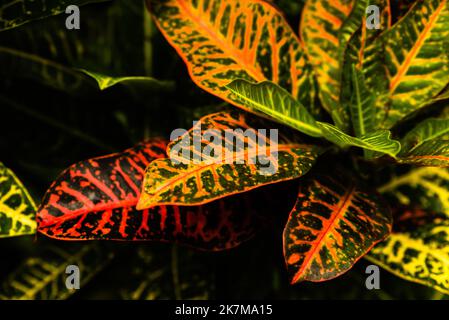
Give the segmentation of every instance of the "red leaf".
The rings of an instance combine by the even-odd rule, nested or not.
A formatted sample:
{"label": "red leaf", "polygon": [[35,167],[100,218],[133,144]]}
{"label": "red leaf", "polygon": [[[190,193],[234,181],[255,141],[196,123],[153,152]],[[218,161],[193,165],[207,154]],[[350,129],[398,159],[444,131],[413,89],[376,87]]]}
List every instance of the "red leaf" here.
{"label": "red leaf", "polygon": [[[109,155],[80,162],[66,169],[51,186],[45,195],[37,215],[38,231],[50,237],[63,240],[150,240],[166,242],[176,242],[207,250],[219,250],[233,247],[253,236],[257,222],[254,214],[259,210],[266,210],[267,206],[260,199],[260,193],[232,197],[201,206],[189,207],[162,206],[140,211],[135,209],[138,200],[145,167],[154,159],[164,157],[166,144],[161,139],[139,144],[139,145],[122,153]],[[257,199],[258,205],[254,205]]]}

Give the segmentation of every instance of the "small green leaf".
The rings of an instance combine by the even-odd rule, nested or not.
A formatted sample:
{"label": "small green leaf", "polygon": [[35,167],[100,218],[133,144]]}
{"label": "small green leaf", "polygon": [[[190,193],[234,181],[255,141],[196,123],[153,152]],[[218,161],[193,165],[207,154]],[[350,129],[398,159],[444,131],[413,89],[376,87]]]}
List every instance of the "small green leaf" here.
{"label": "small green leaf", "polygon": [[264,113],[278,121],[313,137],[320,137],[321,133],[313,117],[302,104],[293,98],[286,90],[271,82],[266,81],[255,84],[240,79],[234,81],[226,86],[235,96],[236,99],[243,104],[250,110]]}
{"label": "small green leaf", "polygon": [[160,90],[173,88],[174,83],[169,81],[161,81],[151,77],[141,76],[115,77],[110,76],[95,72],[88,71],[83,69],[79,70],[94,79],[97,83],[100,90],[104,90],[113,86],[120,83],[126,85],[142,85],[147,88],[151,88],[156,90]]}
{"label": "small green leaf", "polygon": [[36,223],[35,219],[36,207],[28,192],[12,171],[7,168],[0,162],[0,238],[5,237],[19,236],[21,235],[34,234],[36,229]]}
{"label": "small green leaf", "polygon": [[336,127],[330,124],[321,122],[316,122],[321,129],[325,138],[343,148],[354,146],[362,148],[366,150],[383,153],[395,158],[400,151],[401,147],[399,142],[390,138],[391,132],[387,130],[381,130],[367,134],[358,138],[350,136],[346,134]]}
{"label": "small green leaf", "polygon": [[406,152],[410,152],[414,149],[418,148],[423,144],[431,140],[444,136],[449,133],[449,119],[430,118],[422,122],[406,134],[406,135],[401,141],[401,145],[403,146],[402,155]]}

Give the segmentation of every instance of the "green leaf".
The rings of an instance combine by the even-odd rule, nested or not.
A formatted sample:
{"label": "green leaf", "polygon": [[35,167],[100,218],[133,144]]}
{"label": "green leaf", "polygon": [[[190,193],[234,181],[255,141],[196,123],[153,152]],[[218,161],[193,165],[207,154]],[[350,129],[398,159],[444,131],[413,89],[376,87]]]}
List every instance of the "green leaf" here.
{"label": "green leaf", "polygon": [[97,83],[100,90],[104,90],[113,86],[120,83],[126,85],[139,85],[156,91],[162,90],[173,89],[174,83],[170,81],[160,81],[156,79],[151,77],[141,76],[117,77],[113,77],[99,73],[81,69],[79,70],[94,79]]}
{"label": "green leaf", "polygon": [[377,44],[385,49],[385,61],[389,76],[389,86],[387,93],[391,102],[391,106],[379,105],[378,119],[382,121],[381,129],[389,129],[405,117],[427,105],[429,101],[438,95],[449,84],[449,5],[447,0],[427,0],[425,1],[417,1],[410,11],[397,23],[377,39]]}
{"label": "green leaf", "polygon": [[235,99],[239,101],[249,109],[257,112],[261,112],[266,114],[278,121],[313,137],[321,137],[321,132],[313,117],[302,104],[292,97],[286,90],[271,82],[267,81],[254,84],[244,80],[239,79],[234,81],[226,86],[235,96]]}
{"label": "green leaf", "polygon": [[24,235],[30,234],[34,234],[36,230],[35,214],[37,209],[32,198],[19,180],[12,171],[7,168],[0,162],[0,238]]}
{"label": "green leaf", "polygon": [[398,173],[394,173],[391,178],[378,188],[378,191],[390,199],[395,206],[400,205],[413,207],[416,206],[429,211],[445,213],[449,218],[449,172],[447,168],[431,167],[423,167],[421,168],[413,168],[405,172]]}
{"label": "green leaf", "polygon": [[121,295],[124,299],[133,300],[167,300],[171,299],[196,300],[206,300],[212,298],[214,287],[214,275],[213,271],[209,269],[203,252],[193,251],[183,248],[181,249],[175,245],[168,251],[166,246],[162,248],[146,247],[139,247],[135,258],[132,262],[135,267],[132,269],[131,274],[126,281],[126,288],[121,291]]}
{"label": "green leaf", "polygon": [[347,271],[377,243],[385,238],[390,233],[392,225],[391,212],[383,199],[374,192],[355,184],[354,180],[347,176],[339,176],[338,172],[331,177],[318,175],[301,181],[297,202],[289,217],[283,233],[284,245],[284,255],[292,283],[303,281],[325,281],[336,277]]}
{"label": "green leaf", "polygon": [[383,153],[395,158],[400,151],[401,147],[399,142],[390,138],[391,134],[389,130],[382,130],[370,133],[358,138],[350,136],[346,134],[336,127],[330,124],[321,122],[317,122],[318,126],[320,127],[325,138],[343,148],[354,146],[362,148],[366,150]]}
{"label": "green leaf", "polygon": [[353,65],[352,71],[353,91],[350,108],[352,120],[353,125],[356,137],[361,137],[365,135],[374,131],[375,110],[374,108],[375,96],[370,92],[366,86],[363,74]]}
{"label": "green leaf", "polygon": [[433,288],[445,294],[449,294],[449,220],[448,216],[423,211],[419,209],[405,209],[395,221],[395,230],[386,241],[381,243],[374,247],[366,257],[368,260],[380,266],[398,276],[404,279],[425,285]]}
{"label": "green leaf", "polygon": [[66,299],[78,291],[74,289],[68,289],[66,286],[67,275],[66,270],[67,266],[72,265],[78,266],[80,271],[80,286],[81,290],[90,280],[108,264],[113,257],[113,254],[97,243],[90,243],[81,245],[47,246],[37,255],[27,259],[11,274],[6,279],[0,287],[0,300],[59,300]]}
{"label": "green leaf", "polygon": [[398,162],[411,164],[418,165],[430,166],[443,167],[449,167],[449,140],[433,140],[428,142],[417,147],[398,158]]}
{"label": "green leaf", "polygon": [[404,138],[401,141],[402,149],[401,154],[406,154],[414,149],[419,147],[423,144],[437,138],[442,137],[449,133],[449,119],[429,118],[420,123],[414,128],[406,134]]}
{"label": "green leaf", "polygon": [[79,94],[92,92],[96,90],[95,85],[90,79],[80,72],[64,65],[41,57],[36,55],[10,48],[0,47],[0,59],[2,62],[2,66],[0,69],[0,75],[10,77],[24,77],[58,90],[72,94]]}
{"label": "green leaf", "polygon": [[[63,13],[69,5],[74,5],[81,6],[90,3],[109,1],[107,0],[53,0],[49,1],[45,0],[23,0],[19,1],[11,0],[5,0],[0,6],[0,31],[1,31],[17,27],[32,20],[39,19]],[[66,28],[62,23],[61,28]]]}

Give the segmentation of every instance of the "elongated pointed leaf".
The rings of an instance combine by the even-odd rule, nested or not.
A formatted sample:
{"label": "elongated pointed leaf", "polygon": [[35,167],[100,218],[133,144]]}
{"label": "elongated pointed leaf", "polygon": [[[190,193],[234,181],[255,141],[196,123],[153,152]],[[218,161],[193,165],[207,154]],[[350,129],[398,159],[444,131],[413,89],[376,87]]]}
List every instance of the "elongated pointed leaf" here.
{"label": "elongated pointed leaf", "polygon": [[253,82],[272,81],[287,90],[307,107],[313,104],[313,81],[298,39],[280,13],[266,1],[256,0],[230,0],[226,1],[216,0],[205,1],[183,0],[147,1],[158,26],[165,37],[186,63],[191,77],[199,87],[217,96],[242,108],[247,108],[233,99],[225,86],[235,79],[243,79]]}
{"label": "elongated pointed leaf", "polygon": [[127,281],[127,288],[121,292],[124,299],[135,300],[167,300],[171,299],[194,300],[206,300],[213,297],[215,279],[213,270],[209,269],[203,252],[195,252],[174,247],[170,250],[159,250],[156,248],[148,248],[140,247],[137,252],[137,257],[132,262],[135,267],[131,275]]}
{"label": "elongated pointed leaf", "polygon": [[375,97],[368,89],[366,86],[364,78],[362,73],[353,66],[353,94],[350,108],[353,126],[356,137],[361,137],[365,135],[374,131],[375,111],[374,107]]}
{"label": "elongated pointed leaf", "polygon": [[[357,29],[358,17],[363,11],[366,6],[355,6],[356,0],[343,1],[311,0],[306,2],[305,6],[303,9],[300,27],[300,34],[305,46],[309,61],[313,67],[319,87],[319,93],[320,99],[324,107],[332,116],[336,125],[344,130],[348,129],[349,119],[349,113],[340,103],[342,69],[343,67],[343,57],[342,50],[351,36]],[[354,18],[349,22],[351,13],[354,13]],[[354,6],[358,10],[353,10]]]}
{"label": "elongated pointed leaf", "polygon": [[33,200],[23,185],[11,170],[7,169],[0,161],[0,238],[24,235],[30,234],[34,234],[36,229],[35,215],[36,211],[36,207]]}
{"label": "elongated pointed leaf", "polygon": [[[44,197],[37,216],[39,232],[47,236],[62,240],[142,240],[168,242],[175,242],[206,250],[220,250],[234,247],[253,236],[259,225],[254,214],[272,209],[268,200],[260,202],[261,193],[231,197],[228,201],[219,201],[205,206],[184,208],[174,207],[157,207],[139,212],[135,207],[139,197],[145,168],[152,159],[164,157],[165,142],[158,140],[152,140],[147,143],[143,143],[122,153],[110,155],[81,162],[70,167],[54,182]],[[263,198],[270,199],[264,194]]]}
{"label": "elongated pointed leaf", "polygon": [[226,87],[237,97],[234,99],[238,100],[249,109],[253,109],[266,114],[283,124],[287,125],[313,137],[321,137],[321,132],[313,117],[301,103],[296,100],[286,91],[272,82],[262,82],[258,84],[253,84],[244,80],[235,80]]}
{"label": "elongated pointed leaf", "polygon": [[[277,124],[265,122],[248,114],[235,111],[212,114],[201,119],[192,129],[170,145],[167,151],[171,159],[162,159],[154,161],[147,167],[144,182],[144,190],[138,204],[137,208],[142,209],[159,205],[196,205],[205,203],[234,194],[243,192],[269,184],[300,177],[309,171],[322,149],[316,146],[288,140],[283,129],[276,131],[278,138],[277,144],[273,139],[273,135],[268,135],[265,129],[260,130],[255,128],[269,128]],[[204,136],[208,132],[217,137],[213,142]],[[215,154],[210,154],[208,149],[214,150],[218,149]],[[260,150],[261,145],[266,148]]]}
{"label": "elongated pointed leaf", "polygon": [[404,173],[394,175],[388,182],[378,188],[379,192],[390,198],[393,202],[405,206],[418,207],[430,211],[439,212],[444,213],[449,216],[449,172],[447,168],[429,167],[414,168]]}
{"label": "elongated pointed leaf", "polygon": [[147,89],[158,91],[172,89],[174,84],[171,82],[165,81],[161,81],[151,77],[141,76],[117,77],[113,77],[98,73],[86,70],[79,70],[82,72],[93,78],[97,83],[100,90],[104,90],[113,86],[117,84],[134,85],[140,85]]}
{"label": "elongated pointed leaf", "polygon": [[449,140],[432,140],[415,148],[401,156],[398,161],[402,163],[407,163],[417,165],[431,166],[442,167],[449,167]]}
{"label": "elongated pointed leaf", "polygon": [[61,300],[66,299],[78,291],[74,289],[68,289],[66,285],[67,276],[66,269],[69,265],[75,265],[79,267],[80,273],[80,286],[81,290],[88,282],[110,262],[113,257],[113,253],[96,243],[93,243],[80,246],[49,246],[44,248],[40,254],[29,258],[14,272],[7,277],[0,287],[0,300]]}
{"label": "elongated pointed leaf", "polygon": [[449,82],[449,8],[447,0],[429,0],[427,1],[418,1],[402,20],[398,22],[395,26],[380,37],[378,41],[385,49],[387,66],[389,74],[389,88],[388,93],[392,103],[390,107],[379,110],[379,119],[386,119],[381,127],[388,129],[392,127],[396,122],[427,104],[428,101],[438,95]]}
{"label": "elongated pointed leaf", "polygon": [[302,181],[297,202],[289,217],[283,233],[285,258],[292,283],[304,281],[325,281],[336,277],[347,271],[377,243],[390,234],[392,223],[391,212],[382,199],[374,192],[368,191],[355,185],[350,179],[335,179],[323,176],[317,176],[310,179]]}
{"label": "elongated pointed leaf", "polygon": [[426,285],[444,293],[449,294],[449,219],[446,215],[435,214],[428,212],[423,213],[420,209],[408,209],[403,213],[406,217],[398,219],[395,223],[395,230],[386,241],[381,243],[374,247],[366,257],[370,261],[380,266],[398,276],[407,280]]}
{"label": "elongated pointed leaf", "polygon": [[431,118],[424,121],[420,123],[414,128],[406,134],[406,135],[401,141],[402,149],[401,153],[405,154],[413,149],[417,148],[426,143],[434,139],[441,137],[443,137],[449,133],[449,119],[445,119]]}
{"label": "elongated pointed leaf", "polygon": [[338,145],[343,148],[353,146],[359,147],[371,151],[383,153],[395,157],[400,152],[401,146],[399,142],[390,138],[391,134],[388,130],[382,130],[370,133],[358,138],[350,136],[344,133],[336,127],[326,123],[317,122],[322,131],[324,137],[330,141]]}
{"label": "elongated pointed leaf", "polygon": [[74,5],[81,6],[90,3],[103,2],[108,0],[54,0],[50,1],[42,0],[25,0],[21,1],[7,0],[1,3],[0,8],[0,31],[17,27],[32,20],[39,19],[65,12],[66,8],[70,5]]}

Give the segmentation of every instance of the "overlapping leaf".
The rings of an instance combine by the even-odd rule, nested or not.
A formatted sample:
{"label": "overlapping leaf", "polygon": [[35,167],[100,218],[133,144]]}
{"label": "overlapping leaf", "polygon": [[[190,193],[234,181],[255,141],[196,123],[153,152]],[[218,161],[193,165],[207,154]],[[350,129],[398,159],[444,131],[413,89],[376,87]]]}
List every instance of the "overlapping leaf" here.
{"label": "overlapping leaf", "polygon": [[322,131],[324,137],[328,140],[338,145],[343,148],[354,146],[362,148],[370,151],[383,153],[395,157],[400,152],[401,146],[399,142],[390,138],[391,134],[389,130],[381,130],[369,133],[359,138],[350,136],[344,133],[336,127],[327,123],[317,122]]}
{"label": "overlapping leaf", "polygon": [[440,140],[436,139],[438,140],[433,140],[419,146],[408,152],[397,160],[401,163],[405,163],[417,165],[431,166],[442,167],[449,167],[449,140]]}
{"label": "overlapping leaf", "polygon": [[321,132],[316,123],[313,117],[301,103],[296,100],[286,91],[272,82],[262,82],[258,84],[253,84],[244,80],[236,80],[226,86],[236,97],[234,99],[239,101],[249,109],[253,109],[266,114],[278,121],[311,136],[316,137],[321,136]]}
{"label": "overlapping leaf", "polygon": [[432,140],[446,136],[449,132],[449,119],[429,118],[420,123],[414,128],[406,134],[404,138],[401,141],[402,149],[402,153],[406,153],[411,151]]}
{"label": "overlapping leaf", "polygon": [[66,268],[70,265],[77,265],[81,273],[80,282],[81,287],[87,283],[111,261],[113,254],[97,243],[92,243],[79,246],[61,247],[51,246],[47,247],[38,255],[28,258],[22,265],[6,278],[0,287],[0,299],[5,300],[61,300],[66,299],[75,293],[77,290],[67,288],[66,283],[67,277]]}
{"label": "overlapping leaf", "polygon": [[449,219],[447,215],[435,214],[431,212],[427,212],[414,208],[405,209],[395,222],[395,230],[386,241],[381,243],[374,247],[366,257],[374,263],[381,266],[396,275],[407,280],[429,286],[448,295],[449,293]]}
{"label": "overlapping leaf", "polygon": [[244,195],[231,198],[227,201],[219,201],[205,206],[181,208],[161,206],[139,212],[135,207],[139,198],[144,170],[150,161],[165,156],[165,143],[160,140],[154,140],[137,146],[122,153],[92,159],[75,164],[66,170],[52,185],[45,195],[37,215],[39,232],[53,238],[67,240],[146,240],[166,242],[175,242],[207,250],[219,250],[233,247],[252,237],[258,226],[255,213],[270,209],[268,200],[261,206],[255,203],[261,194]]}
{"label": "overlapping leaf", "polygon": [[350,179],[331,178],[324,176],[316,176],[302,182],[295,207],[290,215],[283,234],[284,244],[284,255],[292,283],[303,281],[324,281],[337,277],[348,270],[378,242],[385,238],[391,232],[392,218],[389,209],[376,193],[356,186]]}
{"label": "overlapping leaf", "polygon": [[[321,150],[319,147],[301,142],[290,141],[285,135],[285,130],[276,128],[276,124],[265,122],[248,114],[236,111],[212,114],[201,119],[192,129],[170,145],[167,151],[171,159],[161,159],[154,161],[147,167],[143,186],[144,190],[138,204],[137,208],[142,209],[159,205],[198,205],[269,184],[300,177],[310,170]],[[274,126],[268,135],[267,129]]]}
{"label": "overlapping leaf", "polygon": [[168,41],[176,50],[186,63],[190,74],[194,82],[205,90],[243,108],[239,101],[235,101],[224,86],[237,79],[243,79],[253,82],[272,81],[287,90],[307,107],[311,106],[313,101],[313,81],[298,39],[280,13],[266,1],[256,0],[230,0],[226,1],[216,0],[164,0],[162,1],[147,1],[150,5],[150,9],[160,30]]}
{"label": "overlapping leaf", "polygon": [[137,250],[137,257],[132,262],[134,266],[131,275],[127,281],[128,287],[120,293],[124,299],[137,300],[164,300],[171,299],[194,300],[205,300],[213,297],[214,281],[214,273],[208,268],[202,252],[195,252],[187,250],[182,250],[175,246],[170,251],[154,248],[142,247]]}
{"label": "overlapping leaf", "polygon": [[16,27],[33,20],[55,15],[64,12],[69,5],[74,5],[81,6],[90,3],[108,1],[106,0],[54,0],[50,1],[42,0],[24,0],[20,1],[10,0],[6,0],[0,6],[0,31]]}
{"label": "overlapping leaf", "polygon": [[449,216],[449,173],[448,169],[435,167],[424,167],[420,168],[415,168],[399,174],[394,175],[389,181],[378,188],[379,191],[391,199],[393,204],[399,204],[405,206],[416,206],[429,211],[444,213]]}
{"label": "overlapping leaf", "polygon": [[378,119],[383,122],[382,127],[387,129],[392,127],[396,122],[422,107],[431,99],[438,95],[449,82],[449,8],[447,0],[431,0],[427,1],[418,1],[402,20],[397,23],[377,40],[377,45],[385,48],[386,60],[389,76],[389,85],[388,94],[391,100],[391,107],[379,106]]}
{"label": "overlapping leaf", "polygon": [[[342,67],[343,69],[341,49],[345,47],[347,42],[351,36],[357,29],[357,21],[361,20],[354,17],[353,22],[346,24],[352,11],[356,17],[364,13],[359,10],[353,10],[356,0],[340,0],[336,1],[316,0],[307,1],[302,13],[302,18],[300,26],[300,34],[307,52],[308,59],[313,67],[319,87],[319,95],[322,103],[325,108],[332,116],[337,126],[343,129],[347,128],[349,115],[340,103]],[[364,10],[361,5],[356,7]]]}
{"label": "overlapping leaf", "polygon": [[9,237],[30,234],[34,234],[36,229],[36,224],[35,219],[36,207],[32,198],[19,180],[12,171],[7,168],[0,162],[0,238],[5,237]]}

